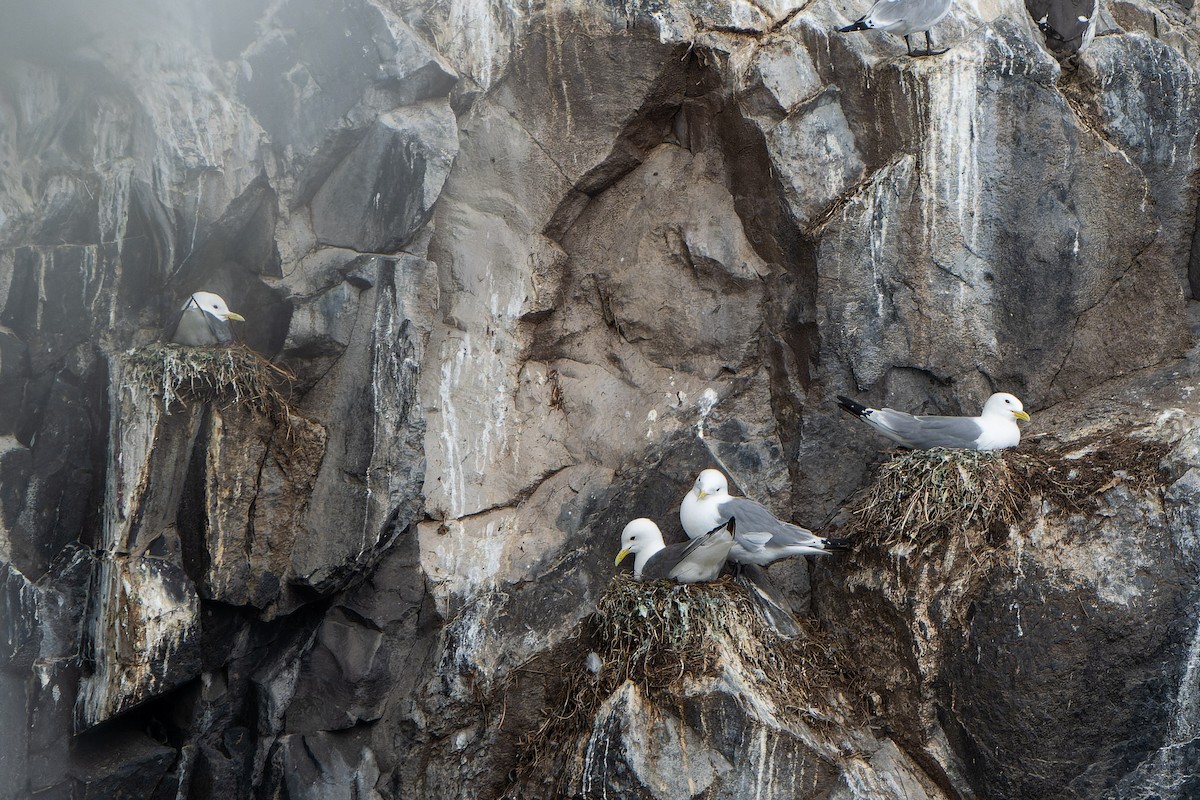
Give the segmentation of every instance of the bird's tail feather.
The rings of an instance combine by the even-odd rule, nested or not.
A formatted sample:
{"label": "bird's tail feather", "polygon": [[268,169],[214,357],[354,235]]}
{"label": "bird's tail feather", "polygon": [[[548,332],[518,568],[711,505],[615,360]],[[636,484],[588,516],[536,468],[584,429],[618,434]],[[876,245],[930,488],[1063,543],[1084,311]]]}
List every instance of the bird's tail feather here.
{"label": "bird's tail feather", "polygon": [[838,29],[839,32],[850,32],[868,30],[869,26],[865,22],[865,17],[864,17],[847,26]]}
{"label": "bird's tail feather", "polygon": [[779,590],[771,583],[765,572],[760,567],[753,565],[743,565],[737,579],[746,590],[756,610],[773,630],[781,637],[790,639],[800,635],[802,629],[789,603]]}
{"label": "bird's tail feather", "polygon": [[845,396],[837,395],[838,404],[841,408],[849,413],[858,417],[866,417],[871,410],[867,407]]}

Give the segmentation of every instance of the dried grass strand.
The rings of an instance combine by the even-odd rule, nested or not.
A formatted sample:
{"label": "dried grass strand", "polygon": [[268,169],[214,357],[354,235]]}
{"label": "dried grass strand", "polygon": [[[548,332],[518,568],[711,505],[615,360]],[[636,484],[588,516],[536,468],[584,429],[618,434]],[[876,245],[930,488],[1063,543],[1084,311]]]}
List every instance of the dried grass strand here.
{"label": "dried grass strand", "polygon": [[162,400],[168,414],[173,406],[190,402],[213,403],[236,403],[268,416],[277,424],[286,424],[292,408],[277,387],[290,383],[295,377],[290,371],[269,361],[243,345],[227,347],[191,347],[169,343],[155,343],[129,352],[126,357],[128,378]]}

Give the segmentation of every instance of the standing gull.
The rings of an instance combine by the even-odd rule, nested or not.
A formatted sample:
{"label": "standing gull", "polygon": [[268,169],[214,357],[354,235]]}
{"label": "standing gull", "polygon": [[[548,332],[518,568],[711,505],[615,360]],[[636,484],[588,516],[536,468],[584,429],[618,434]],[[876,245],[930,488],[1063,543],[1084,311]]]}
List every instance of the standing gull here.
{"label": "standing gull", "polygon": [[[929,30],[949,12],[952,0],[878,0],[867,13],[850,25],[840,28],[838,32],[848,32],[878,29],[904,38],[909,56],[929,56],[944,53],[945,49],[935,52]],[[925,51],[913,51],[909,37],[916,32],[924,32],[927,46]]]}
{"label": "standing gull", "polygon": [[628,523],[622,533],[622,548],[614,561],[617,566],[630,553],[635,555],[633,575],[638,581],[668,578],[680,583],[696,583],[714,581],[722,570],[734,540],[731,532],[736,523],[730,519],[727,525],[715,526],[703,535],[688,542],[665,546],[660,528],[648,518],[638,518]]}
{"label": "standing gull", "polygon": [[215,293],[199,291],[192,294],[172,319],[167,328],[172,342],[189,346],[229,345],[235,341],[229,320],[245,321],[242,316],[229,310],[224,299]]}
{"label": "standing gull", "polygon": [[980,416],[972,417],[951,416],[916,416],[889,408],[877,409],[866,407],[844,396],[838,396],[839,405],[903,447],[913,449],[947,448],[958,449],[990,450],[1016,447],[1020,440],[1020,430],[1015,420],[1030,420],[1019,399],[1009,393],[995,393],[986,401]]}
{"label": "standing gull", "polygon": [[821,537],[806,529],[780,520],[761,504],[751,499],[731,496],[728,491],[728,480],[723,473],[715,469],[706,469],[700,473],[692,489],[685,497],[680,507],[680,520],[689,538],[701,536],[724,521],[736,517],[737,527],[734,544],[729,553],[729,560],[739,564],[753,564],[764,566],[783,558],[802,555],[822,554],[849,547],[846,540]]}

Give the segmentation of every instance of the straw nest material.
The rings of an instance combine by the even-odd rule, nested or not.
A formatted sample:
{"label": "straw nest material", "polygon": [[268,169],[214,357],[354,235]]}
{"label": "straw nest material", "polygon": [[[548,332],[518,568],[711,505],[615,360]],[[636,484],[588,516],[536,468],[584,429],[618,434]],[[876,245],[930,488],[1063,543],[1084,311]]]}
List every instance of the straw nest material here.
{"label": "straw nest material", "polygon": [[290,382],[294,376],[287,370],[270,362],[243,345],[228,347],[190,347],[167,343],[157,343],[128,352],[126,362],[129,378],[162,400],[169,414],[172,405],[193,402],[227,404],[237,404],[271,417],[274,422],[286,422],[290,411],[289,405],[277,387]]}
{"label": "straw nest material", "polygon": [[1008,527],[1033,515],[1035,497],[1048,504],[1051,513],[1086,513],[1102,493],[1123,482],[1139,492],[1163,485],[1159,466],[1168,449],[1164,443],[1123,435],[1096,435],[1086,440],[1019,451],[978,451],[938,449],[897,453],[880,467],[877,475],[853,505],[851,513],[856,544],[886,550],[905,545],[919,555],[954,535],[970,530],[984,532],[989,540],[1006,539]]}
{"label": "straw nest material", "polygon": [[[626,573],[612,579],[594,614],[586,619],[558,665],[540,665],[543,675],[558,676],[557,685],[550,686],[541,724],[522,739],[512,782],[503,796],[566,796],[570,777],[569,762],[590,732],[600,705],[628,680],[637,685],[649,700],[670,709],[680,709],[690,682],[714,676],[733,668],[751,684],[755,695],[766,700],[782,722],[817,726],[858,713],[850,686],[854,678],[832,640],[826,639],[812,623],[805,621],[802,636],[783,640],[769,628],[741,586],[729,578],[706,584],[678,585],[666,581],[639,583]],[[590,658],[598,673],[584,666]]]}

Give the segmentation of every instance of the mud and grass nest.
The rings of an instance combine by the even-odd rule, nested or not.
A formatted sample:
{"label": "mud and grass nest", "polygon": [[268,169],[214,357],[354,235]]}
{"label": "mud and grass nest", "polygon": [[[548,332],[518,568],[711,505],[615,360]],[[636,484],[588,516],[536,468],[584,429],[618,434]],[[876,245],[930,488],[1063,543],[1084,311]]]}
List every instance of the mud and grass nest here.
{"label": "mud and grass nest", "polygon": [[[578,633],[556,656],[558,664],[538,663],[539,675],[555,676],[547,690],[545,711],[537,728],[526,734],[519,745],[513,781],[502,796],[565,796],[571,776],[569,762],[589,734],[601,704],[629,680],[653,703],[683,713],[682,703],[690,681],[716,677],[734,661],[741,661],[739,672],[752,684],[756,695],[769,700],[780,722],[820,726],[858,714],[853,671],[834,643],[811,622],[801,621],[802,635],[788,640],[777,635],[758,612],[744,589],[729,577],[707,584],[679,585],[665,581],[639,583],[626,573],[614,577],[598,603],[597,611],[583,622]],[[585,665],[591,660],[599,673]]]}
{"label": "mud and grass nest", "polygon": [[295,378],[289,371],[272,363],[243,345],[228,347],[190,347],[167,343],[157,343],[129,352],[126,361],[129,379],[162,400],[167,411],[175,404],[192,402],[226,404],[237,404],[269,417],[277,424],[286,424],[291,408],[279,389]]}
{"label": "mud and grass nest", "polygon": [[1132,436],[1098,434],[1083,440],[1062,444],[1046,444],[1019,451],[928,450],[897,453],[880,467],[878,474],[853,505],[851,512],[855,541],[886,552],[898,547],[922,554],[954,535],[970,530],[981,531],[992,545],[1007,538],[1008,527],[1034,515],[1034,497],[1049,505],[1050,513],[1086,513],[1106,490],[1123,483],[1136,491],[1161,489],[1163,481],[1160,465],[1169,447],[1164,443]]}

